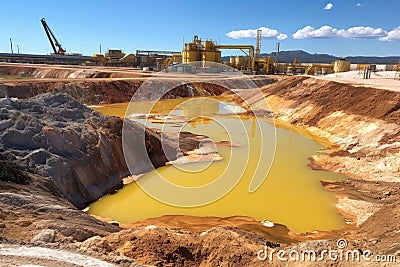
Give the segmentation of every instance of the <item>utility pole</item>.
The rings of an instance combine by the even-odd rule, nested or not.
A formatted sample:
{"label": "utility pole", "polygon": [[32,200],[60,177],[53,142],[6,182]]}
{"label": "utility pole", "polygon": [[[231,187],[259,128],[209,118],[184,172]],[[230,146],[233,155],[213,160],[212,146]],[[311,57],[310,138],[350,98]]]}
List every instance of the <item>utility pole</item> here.
{"label": "utility pole", "polygon": [[10,40],[9,38],[10,42],[11,54],[13,54],[13,45],[11,37],[10,36]]}
{"label": "utility pole", "polygon": [[278,43],[280,42],[276,43],[276,71],[278,74],[279,55],[280,43]]}
{"label": "utility pole", "polygon": [[18,52],[16,53],[20,54],[19,47],[19,45],[17,45],[17,50]]}
{"label": "utility pole", "polygon": [[260,29],[258,29],[257,32],[256,46],[256,50],[255,57],[258,58],[260,57],[261,43],[262,30]]}
{"label": "utility pole", "polygon": [[99,49],[99,53],[102,54],[102,46],[100,42]]}

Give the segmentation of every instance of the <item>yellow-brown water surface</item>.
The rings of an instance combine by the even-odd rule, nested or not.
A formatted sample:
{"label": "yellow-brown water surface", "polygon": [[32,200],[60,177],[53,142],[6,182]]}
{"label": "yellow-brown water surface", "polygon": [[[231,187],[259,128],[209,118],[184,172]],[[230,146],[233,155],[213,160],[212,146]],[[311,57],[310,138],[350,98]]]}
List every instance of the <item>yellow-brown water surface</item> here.
{"label": "yellow-brown water surface", "polygon": [[[221,198],[211,203],[196,207],[182,207],[166,204],[150,196],[135,182],[125,186],[115,194],[105,196],[90,206],[89,213],[128,223],[165,215],[184,215],[225,217],[238,215],[252,217],[260,221],[267,220],[285,225],[299,232],[340,229],[344,226],[343,218],[334,209],[335,198],[333,193],[323,190],[319,180],[328,179],[333,180],[344,179],[344,176],[328,172],[314,171],[307,166],[309,157],[316,153],[321,153],[324,146],[302,131],[289,125],[276,122],[276,150],[270,170],[264,181],[256,191],[248,192],[252,180],[265,178],[256,176],[266,174],[270,158],[259,156],[264,149],[273,149],[273,138],[275,129],[271,121],[266,120],[258,121],[260,127],[256,127],[255,119],[251,117],[228,115],[241,109],[233,104],[224,103],[187,101],[188,99],[160,100],[151,112],[158,114],[168,114],[175,108],[173,114],[182,117],[196,118],[183,125],[183,130],[208,136],[215,141],[229,140],[242,146],[240,147],[218,147],[218,153],[224,159],[210,164],[205,162],[186,164],[183,170],[175,166],[165,166],[141,176],[142,181],[149,184],[157,182],[160,175],[170,182],[180,186],[191,187],[208,185],[229,169],[230,178],[239,180],[235,187]],[[91,107],[104,114],[124,117],[129,103]],[[144,112],[148,108],[149,102],[140,102],[129,105],[128,114]],[[172,194],[170,199],[178,201],[190,201],[191,195],[182,196]],[[170,124],[163,127],[167,130],[173,130],[182,125]],[[146,123],[150,127],[160,128],[162,124]]]}

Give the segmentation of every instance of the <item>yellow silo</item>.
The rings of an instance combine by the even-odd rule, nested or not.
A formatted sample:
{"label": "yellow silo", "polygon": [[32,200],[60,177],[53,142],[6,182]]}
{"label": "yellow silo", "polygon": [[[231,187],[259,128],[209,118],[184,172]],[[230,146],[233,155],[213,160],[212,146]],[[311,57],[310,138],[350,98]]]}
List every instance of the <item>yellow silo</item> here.
{"label": "yellow silo", "polygon": [[235,67],[236,65],[236,58],[233,56],[231,56],[229,62],[230,66]]}
{"label": "yellow silo", "polygon": [[334,71],[335,73],[344,72],[350,71],[350,62],[343,59],[340,59],[334,62]]}
{"label": "yellow silo", "polygon": [[235,60],[236,66],[237,67],[239,68],[245,65],[245,58],[242,56],[237,56]]}

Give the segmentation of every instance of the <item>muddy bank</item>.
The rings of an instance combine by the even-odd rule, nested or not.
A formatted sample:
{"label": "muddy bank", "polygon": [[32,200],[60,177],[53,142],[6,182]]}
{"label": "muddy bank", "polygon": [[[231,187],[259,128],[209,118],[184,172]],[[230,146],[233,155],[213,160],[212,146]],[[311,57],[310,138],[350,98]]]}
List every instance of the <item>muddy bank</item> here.
{"label": "muddy bank", "polygon": [[[376,251],[400,255],[400,247],[398,246],[400,218],[394,214],[398,214],[400,171],[400,93],[396,92],[373,88],[359,87],[331,81],[324,81],[306,77],[289,77],[278,82],[261,88],[275,117],[281,120],[305,129],[311,134],[326,141],[331,144],[333,152],[315,154],[311,159],[311,166],[316,169],[322,169],[345,174],[352,179],[340,182],[323,181],[323,185],[329,190],[337,192],[337,209],[345,218],[348,225],[342,232],[345,238],[354,242],[353,247],[364,249],[370,248]],[[254,92],[246,91],[245,93],[253,106],[261,110],[265,109],[261,100],[254,97]],[[235,101],[242,102],[238,98],[234,97]]]}

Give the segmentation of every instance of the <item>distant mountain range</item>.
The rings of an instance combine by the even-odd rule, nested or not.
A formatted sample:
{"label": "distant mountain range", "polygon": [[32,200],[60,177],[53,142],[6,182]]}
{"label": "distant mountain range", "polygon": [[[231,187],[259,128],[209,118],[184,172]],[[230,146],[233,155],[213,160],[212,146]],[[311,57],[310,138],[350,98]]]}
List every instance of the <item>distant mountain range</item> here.
{"label": "distant mountain range", "polygon": [[[292,63],[297,56],[302,63],[330,63],[339,59],[339,57],[327,54],[311,54],[306,52],[302,50],[296,50],[292,51],[280,51],[278,61],[282,63]],[[354,64],[396,64],[400,61],[400,56],[381,57],[371,56],[353,56],[344,58]],[[275,59],[276,55],[274,51],[268,54],[266,53],[261,54],[261,56],[271,56]],[[230,56],[226,56],[221,59],[224,61],[229,61]]]}

